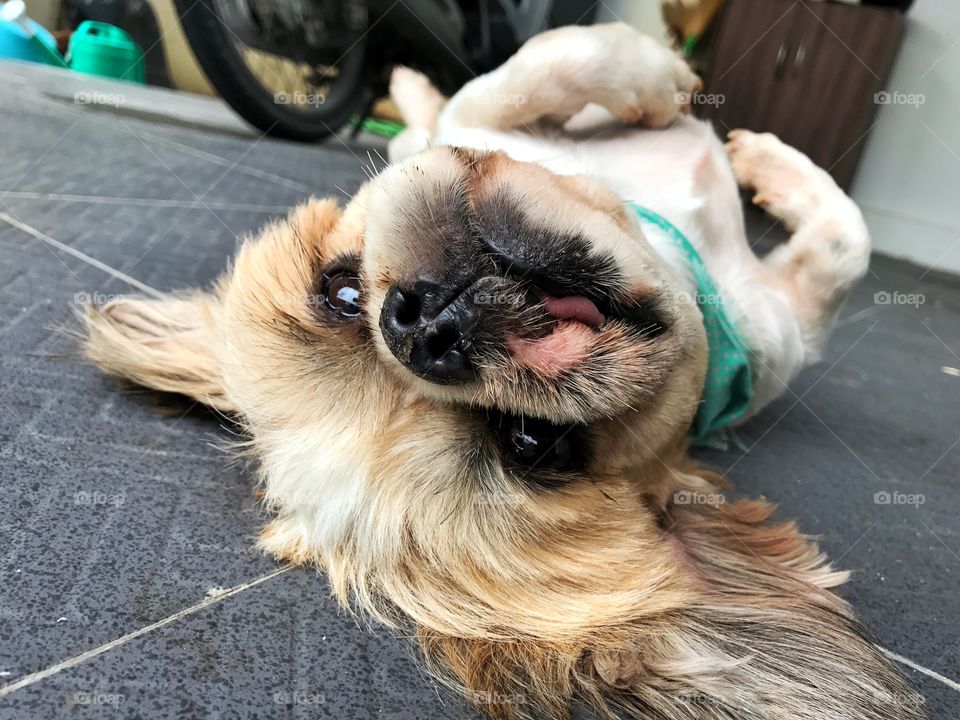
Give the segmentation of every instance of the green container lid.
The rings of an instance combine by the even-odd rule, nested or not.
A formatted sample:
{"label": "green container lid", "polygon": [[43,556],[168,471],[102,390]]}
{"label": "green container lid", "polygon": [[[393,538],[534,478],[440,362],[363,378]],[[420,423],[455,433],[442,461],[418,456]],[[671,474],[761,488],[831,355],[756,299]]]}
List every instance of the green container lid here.
{"label": "green container lid", "polygon": [[104,76],[142,84],[146,81],[143,51],[123,29],[109,24],[90,21],[83,21],[71,36],[67,54],[67,63],[69,68],[78,72]]}

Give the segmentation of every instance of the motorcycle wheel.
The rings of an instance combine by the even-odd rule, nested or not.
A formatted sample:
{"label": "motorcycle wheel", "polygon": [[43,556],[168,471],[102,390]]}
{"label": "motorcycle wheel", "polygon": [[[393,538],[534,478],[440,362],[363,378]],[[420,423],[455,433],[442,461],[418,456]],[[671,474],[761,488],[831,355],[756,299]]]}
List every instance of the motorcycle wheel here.
{"label": "motorcycle wheel", "polygon": [[361,35],[345,52],[332,51],[328,54],[338,56],[333,64],[320,64],[306,58],[312,51],[301,42],[280,42],[269,33],[259,34],[252,46],[239,38],[263,29],[248,23],[245,32],[238,32],[230,25],[237,22],[237,8],[245,8],[244,3],[236,0],[175,0],[180,21],[191,47],[210,82],[230,106],[248,122],[266,134],[299,141],[314,141],[329,135],[345,124],[365,100],[367,80],[365,35]]}

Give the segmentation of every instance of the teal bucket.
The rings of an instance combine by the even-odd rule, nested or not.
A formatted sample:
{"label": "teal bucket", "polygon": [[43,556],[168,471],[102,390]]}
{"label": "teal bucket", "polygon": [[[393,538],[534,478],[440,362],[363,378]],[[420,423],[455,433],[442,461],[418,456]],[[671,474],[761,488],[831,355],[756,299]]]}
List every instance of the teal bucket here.
{"label": "teal bucket", "polygon": [[68,66],[74,71],[143,84],[146,80],[144,54],[142,50],[124,30],[112,25],[90,21],[83,21],[71,37],[67,55]]}
{"label": "teal bucket", "polygon": [[48,31],[38,24],[19,13],[14,13],[10,16],[17,15],[17,21],[9,20],[0,20],[0,58],[33,62],[64,67],[64,62],[57,50],[56,41]]}

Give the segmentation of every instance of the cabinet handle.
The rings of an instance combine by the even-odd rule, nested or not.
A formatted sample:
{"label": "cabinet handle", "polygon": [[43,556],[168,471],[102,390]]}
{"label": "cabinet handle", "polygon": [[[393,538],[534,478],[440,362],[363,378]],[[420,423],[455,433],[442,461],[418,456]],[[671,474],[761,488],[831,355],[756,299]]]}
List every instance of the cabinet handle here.
{"label": "cabinet handle", "polygon": [[794,61],[794,70],[795,74],[799,73],[805,62],[807,54],[806,45],[805,41],[801,41],[797,50]]}
{"label": "cabinet handle", "polygon": [[780,45],[777,55],[774,76],[777,77],[781,76],[785,65],[788,53],[788,48],[785,42]]}

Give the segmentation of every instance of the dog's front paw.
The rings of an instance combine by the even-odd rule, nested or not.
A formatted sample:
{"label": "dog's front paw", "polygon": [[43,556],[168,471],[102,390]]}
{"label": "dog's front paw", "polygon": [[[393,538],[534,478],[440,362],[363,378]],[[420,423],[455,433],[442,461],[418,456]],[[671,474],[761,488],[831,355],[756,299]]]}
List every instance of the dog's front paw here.
{"label": "dog's front paw", "polygon": [[604,104],[608,109],[626,122],[653,128],[666,126],[683,115],[689,114],[697,94],[702,87],[702,82],[680,55],[661,43],[630,28],[612,25],[608,38],[615,64],[607,64],[613,74],[609,99]]}
{"label": "dog's front paw", "polygon": [[759,134],[746,130],[733,130],[728,135],[729,142],[725,146],[738,182],[742,187],[755,191],[752,201],[775,217],[781,219],[791,228],[795,228],[803,218],[811,214],[820,202],[825,191],[835,186],[827,174],[816,166],[803,154],[780,141],[775,135],[768,133]]}

